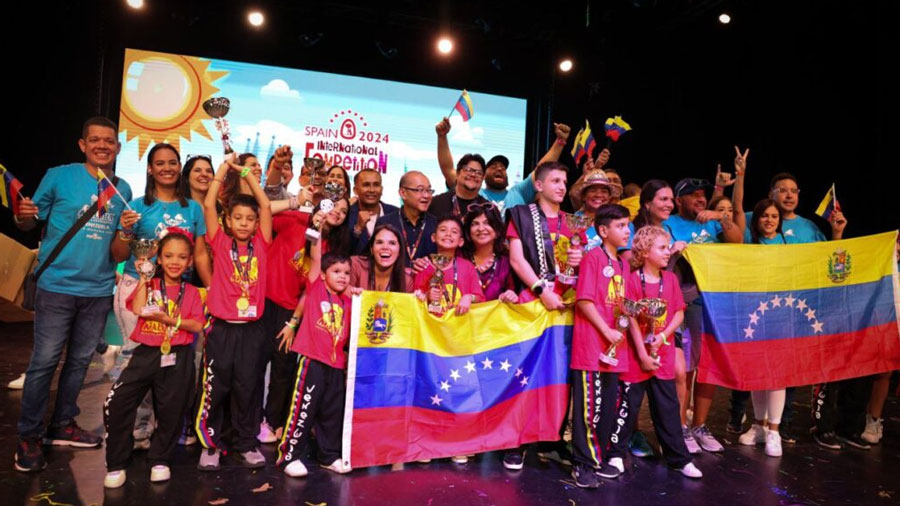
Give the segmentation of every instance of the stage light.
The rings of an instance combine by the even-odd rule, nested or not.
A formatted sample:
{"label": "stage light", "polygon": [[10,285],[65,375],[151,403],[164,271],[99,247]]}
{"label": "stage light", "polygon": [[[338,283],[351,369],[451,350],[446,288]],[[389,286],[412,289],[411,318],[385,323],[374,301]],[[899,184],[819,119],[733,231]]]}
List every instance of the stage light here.
{"label": "stage light", "polygon": [[720,23],[725,24],[729,24],[731,21],[731,16],[725,13],[724,13],[720,15],[718,19],[719,19]]}
{"label": "stage light", "polygon": [[559,69],[563,72],[568,72],[573,68],[573,64],[572,60],[568,59],[563,59],[559,64]]}
{"label": "stage light", "polygon": [[438,40],[437,47],[438,51],[443,54],[446,55],[452,52],[453,48],[453,43],[451,39],[445,37]]}
{"label": "stage light", "polygon": [[264,17],[262,13],[258,11],[253,11],[248,14],[248,19],[249,23],[255,27],[261,26],[264,22]]}
{"label": "stage light", "polygon": [[130,7],[134,9],[138,9],[143,8],[144,4],[143,0],[126,0],[126,2]]}

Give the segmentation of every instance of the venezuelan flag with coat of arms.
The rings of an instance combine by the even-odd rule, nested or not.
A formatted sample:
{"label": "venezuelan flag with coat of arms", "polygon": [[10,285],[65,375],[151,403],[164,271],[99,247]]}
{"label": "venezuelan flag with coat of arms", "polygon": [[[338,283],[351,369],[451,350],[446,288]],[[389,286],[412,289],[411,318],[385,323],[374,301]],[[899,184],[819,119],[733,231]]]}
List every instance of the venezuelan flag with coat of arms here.
{"label": "venezuelan flag with coat of arms", "polygon": [[847,240],[801,244],[775,245],[689,245],[686,252],[701,291],[704,313],[702,347],[698,380],[740,390],[763,390],[830,382],[900,369],[900,291],[895,253],[896,231]]}
{"label": "venezuelan flag with coat of arms", "polygon": [[427,312],[423,303],[410,294],[367,292],[354,298],[343,438],[343,461],[355,468],[492,451],[543,440],[556,441],[566,413],[569,391],[567,381],[573,312],[547,312],[539,301],[514,306],[496,301],[472,305],[470,312],[462,316],[449,313],[439,318]]}

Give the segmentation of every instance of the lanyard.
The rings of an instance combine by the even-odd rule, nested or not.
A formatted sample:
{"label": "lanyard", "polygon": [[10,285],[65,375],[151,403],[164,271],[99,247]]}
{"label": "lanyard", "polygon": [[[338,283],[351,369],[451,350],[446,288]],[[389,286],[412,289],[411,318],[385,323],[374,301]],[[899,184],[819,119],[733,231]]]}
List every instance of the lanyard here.
{"label": "lanyard", "polygon": [[[640,271],[639,271],[642,289],[642,294],[644,297],[648,297],[646,291],[646,287],[645,276],[643,266]],[[663,298],[663,286],[664,288],[663,274],[664,273],[660,272],[659,286],[657,298]]]}
{"label": "lanyard", "polygon": [[233,263],[238,273],[242,280],[242,290],[246,293],[249,289],[250,279],[250,272],[252,264],[252,260],[254,253],[254,248],[252,238],[247,247],[247,261],[245,266],[239,259],[238,246],[236,240],[233,238],[231,253]]}
{"label": "lanyard", "polygon": [[453,216],[461,216],[461,209],[460,211],[457,195],[454,193],[451,200],[452,200],[452,204],[453,208],[451,212]]}
{"label": "lanyard", "polygon": [[[410,250],[410,242],[407,234],[405,225],[403,222],[408,220],[403,212],[403,208],[400,209],[401,225],[400,229],[401,229],[408,254],[408,260],[411,261],[415,259],[415,255],[417,251],[424,232],[426,217],[424,213],[420,216],[421,228],[418,232],[415,243]],[[414,225],[410,223],[415,231],[418,225]]]}
{"label": "lanyard", "polygon": [[[343,328],[338,329],[337,319],[335,314],[333,302],[331,294],[326,287],[325,291],[328,299],[330,320],[331,320],[331,326],[329,332],[332,337],[332,362],[335,363],[337,358],[336,350],[339,343]],[[344,304],[343,299],[339,297],[339,301],[342,311],[342,321],[343,323]]]}
{"label": "lanyard", "polygon": [[162,306],[165,313],[171,317],[174,317],[181,307],[182,300],[185,293],[185,289],[186,285],[184,281],[181,281],[178,295],[175,304],[175,306],[171,312],[169,310],[167,292],[164,279],[160,279],[160,297]]}
{"label": "lanyard", "polygon": [[[496,273],[497,269],[497,263],[498,261],[495,255],[492,256],[491,266],[483,271],[479,271],[479,281],[483,291],[485,291],[492,282]],[[483,279],[483,275],[488,274],[486,281]],[[474,256],[472,257],[473,261],[474,261]]]}
{"label": "lanyard", "polygon": [[[608,259],[608,265],[612,266],[614,261],[603,245],[601,245],[600,248]],[[624,275],[624,263],[621,258],[617,258],[618,261],[620,274]]]}

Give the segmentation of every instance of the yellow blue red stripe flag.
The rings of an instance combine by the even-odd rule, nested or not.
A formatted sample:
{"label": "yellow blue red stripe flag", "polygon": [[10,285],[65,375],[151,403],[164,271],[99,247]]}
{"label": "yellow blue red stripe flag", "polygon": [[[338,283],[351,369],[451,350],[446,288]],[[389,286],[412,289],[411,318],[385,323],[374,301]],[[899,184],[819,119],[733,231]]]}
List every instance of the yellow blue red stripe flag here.
{"label": "yellow blue red stripe flag", "polygon": [[741,390],[763,390],[830,382],[900,369],[900,292],[895,255],[897,231],[847,240],[803,244],[773,245],[691,245],[685,250],[701,291],[704,310],[702,347],[698,380]]}
{"label": "yellow blue red stripe flag", "polygon": [[492,451],[541,440],[558,440],[558,432],[566,414],[568,394],[567,378],[572,322],[572,312],[547,312],[539,301],[520,305],[508,305],[496,301],[473,305],[469,313],[460,317],[450,313],[439,318],[431,315],[413,295],[378,292],[366,292],[354,298],[343,440],[344,462],[354,468]]}
{"label": "yellow blue red stripe flag", "polygon": [[467,91],[463,90],[454,108],[460,115],[465,123],[474,116],[474,107],[470,97]]}
{"label": "yellow blue red stripe flag", "polygon": [[0,204],[10,209],[14,212],[18,212],[19,202],[23,185],[3,165],[0,165],[0,194]]}
{"label": "yellow blue red stripe flag", "polygon": [[826,220],[829,220],[832,214],[836,210],[840,210],[840,207],[836,199],[834,183],[830,188],[819,205],[815,213]]}

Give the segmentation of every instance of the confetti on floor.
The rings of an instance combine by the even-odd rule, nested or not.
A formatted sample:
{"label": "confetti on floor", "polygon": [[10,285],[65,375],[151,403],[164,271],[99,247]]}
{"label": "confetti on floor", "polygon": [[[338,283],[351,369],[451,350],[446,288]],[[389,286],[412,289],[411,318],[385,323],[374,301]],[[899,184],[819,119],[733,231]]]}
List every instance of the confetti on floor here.
{"label": "confetti on floor", "polygon": [[265,492],[271,489],[271,485],[267,482],[262,485],[256,488],[252,489],[253,494],[254,493],[260,493]]}
{"label": "confetti on floor", "polygon": [[216,506],[220,506],[225,504],[230,500],[227,498],[220,498],[218,499],[212,500],[208,502],[209,505]]}

